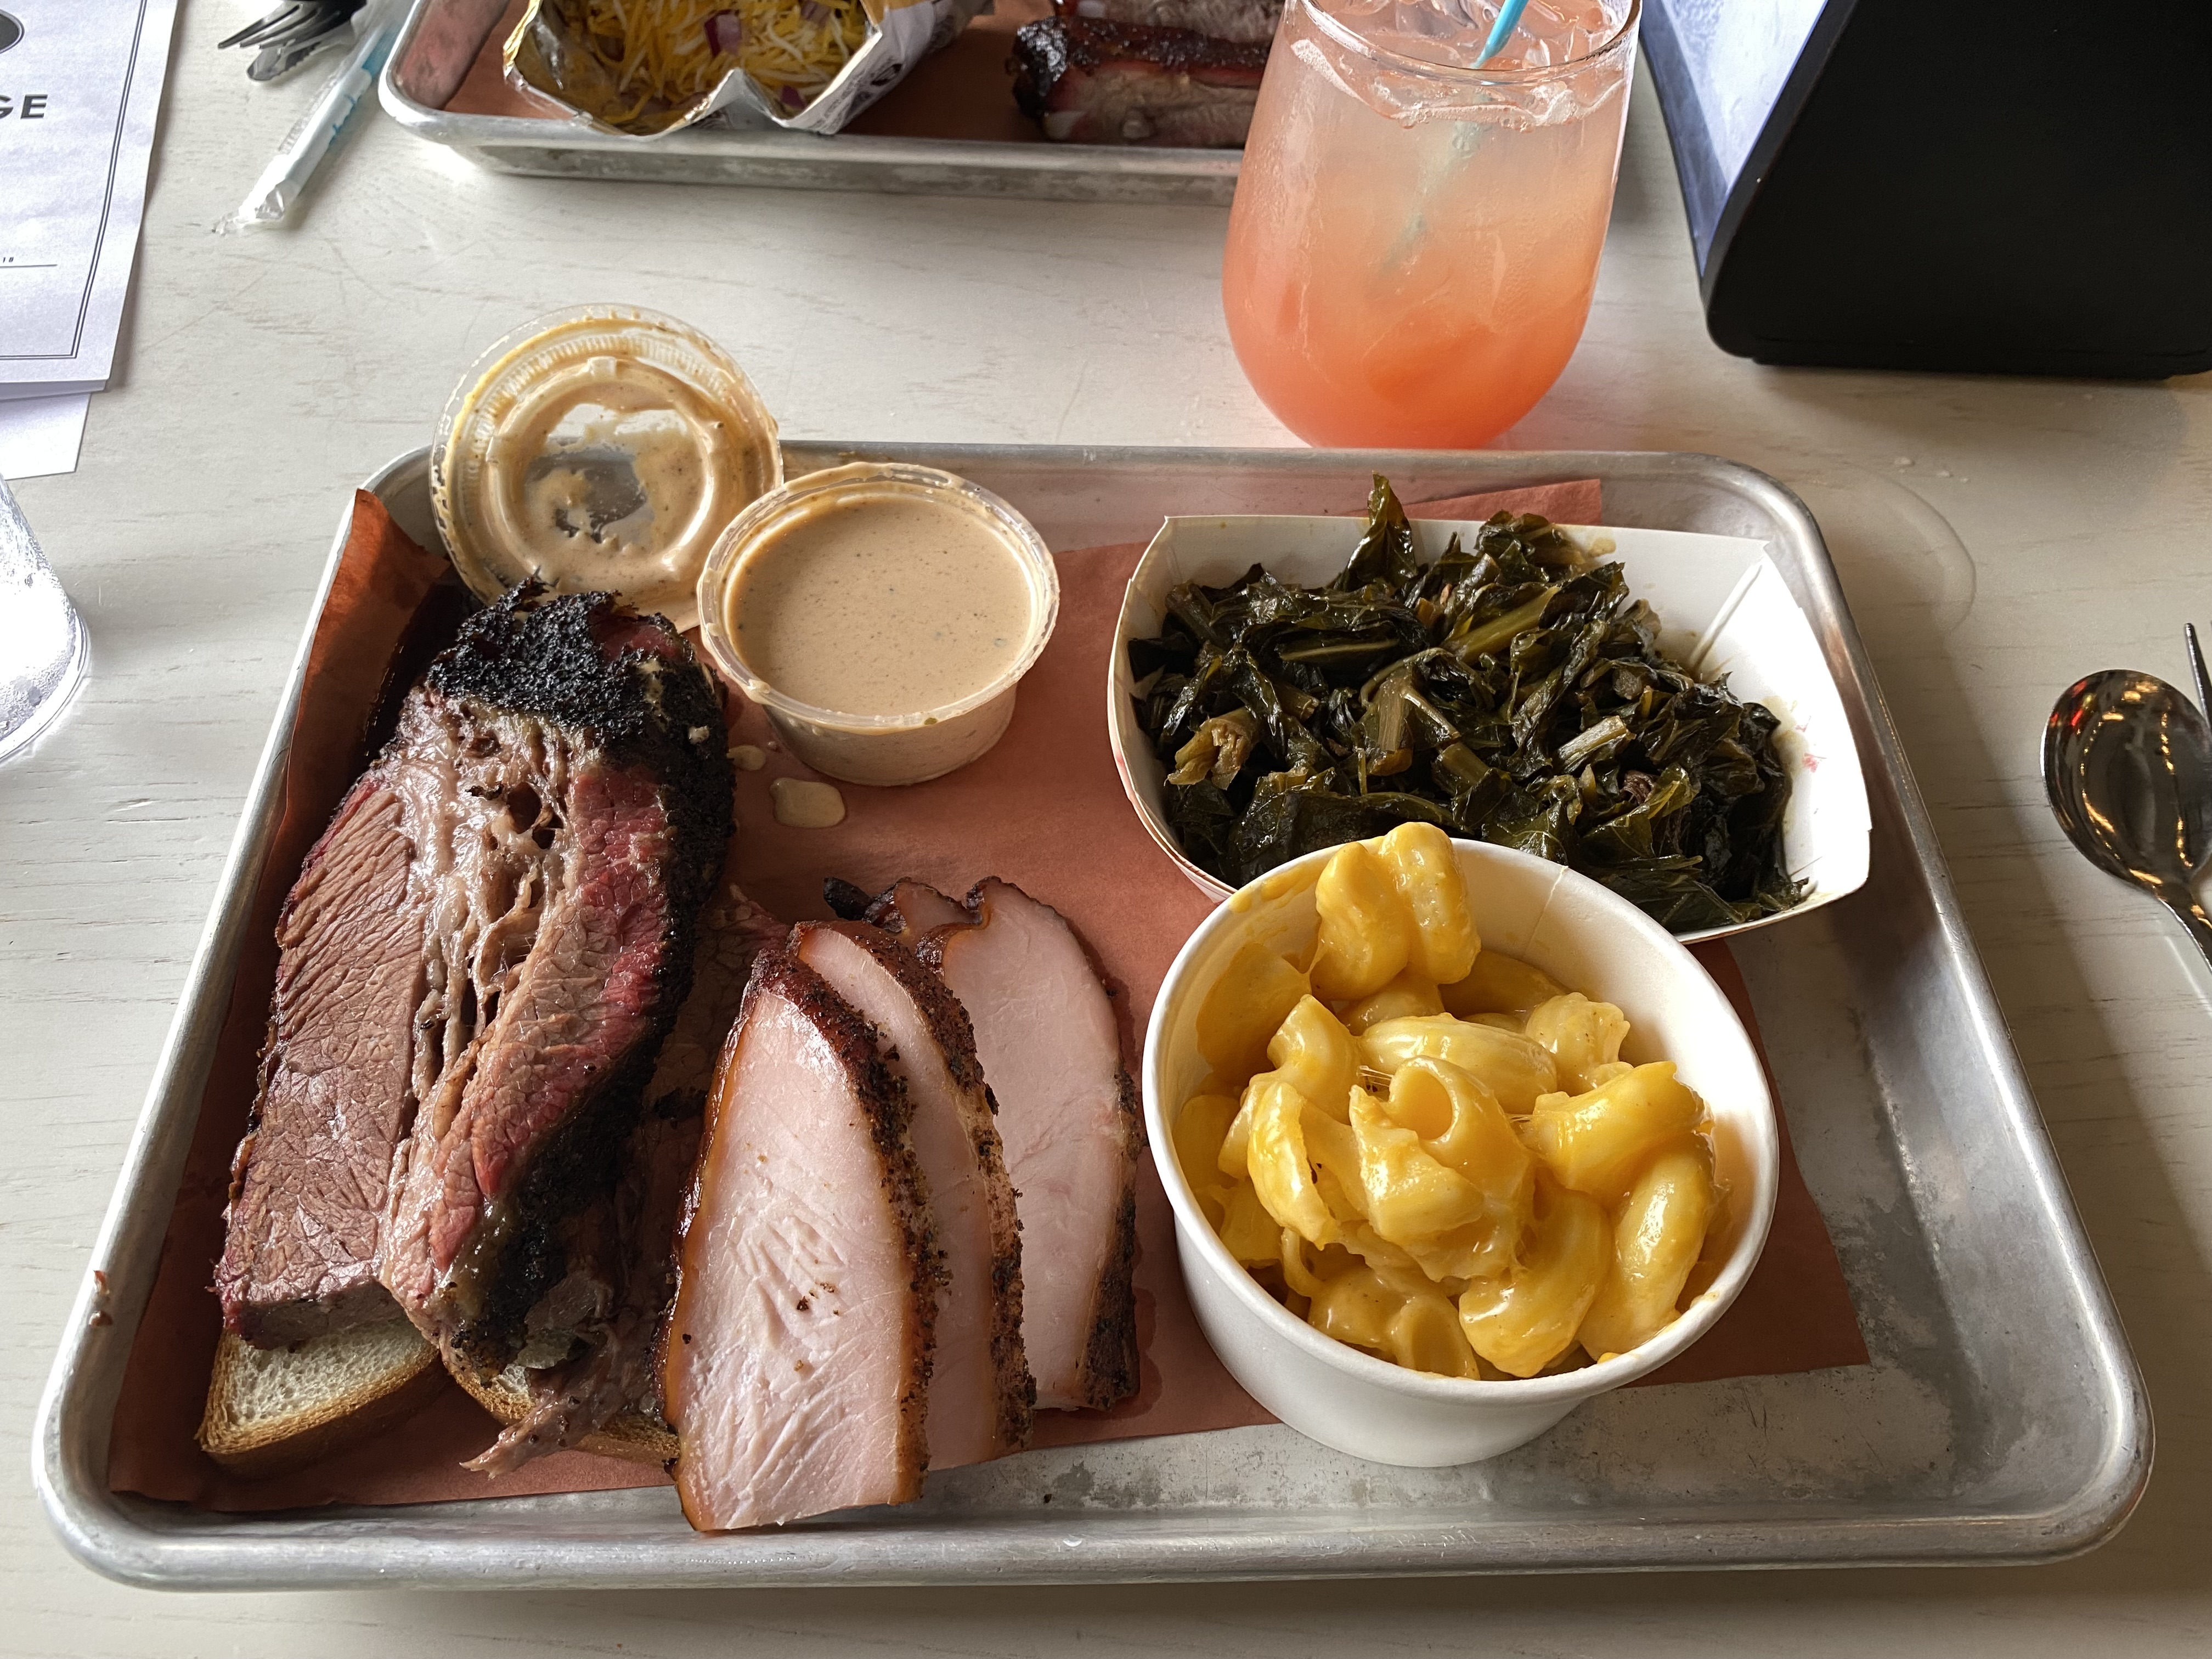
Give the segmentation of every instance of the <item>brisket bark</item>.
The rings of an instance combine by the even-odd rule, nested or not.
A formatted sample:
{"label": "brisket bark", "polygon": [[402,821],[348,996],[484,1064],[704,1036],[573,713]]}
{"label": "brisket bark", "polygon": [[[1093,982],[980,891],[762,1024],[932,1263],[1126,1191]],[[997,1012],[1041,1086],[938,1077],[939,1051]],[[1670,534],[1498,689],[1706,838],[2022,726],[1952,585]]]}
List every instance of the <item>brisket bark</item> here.
{"label": "brisket bark", "polygon": [[416,1019],[415,1121],[395,1160],[380,1244],[380,1276],[400,1305],[454,1364],[495,1374],[520,1352],[534,1304],[564,1279],[569,1224],[611,1190],[660,1044],[690,987],[696,917],[725,852],[730,829],[731,774],[719,699],[680,639],[658,619],[626,614],[605,594],[544,598],[520,590],[471,621],[401,714],[396,777],[416,849],[409,889],[425,910],[425,994]]}

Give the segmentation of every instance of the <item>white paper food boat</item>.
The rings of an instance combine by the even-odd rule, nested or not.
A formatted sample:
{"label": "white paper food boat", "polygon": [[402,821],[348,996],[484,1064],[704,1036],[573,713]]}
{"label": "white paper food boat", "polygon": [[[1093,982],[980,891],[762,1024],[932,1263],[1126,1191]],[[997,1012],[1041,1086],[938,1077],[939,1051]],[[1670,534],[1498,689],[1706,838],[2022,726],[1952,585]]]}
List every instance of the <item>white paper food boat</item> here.
{"label": "white paper food boat", "polygon": [[[1688,941],[1721,938],[1804,914],[1855,891],[1868,878],[1870,819],[1863,772],[1842,702],[1811,627],[1759,540],[1633,527],[1563,526],[1583,547],[1622,564],[1632,597],[1647,600],[1661,621],[1662,649],[1705,679],[1724,676],[1734,696],[1767,705],[1782,720],[1776,745],[1793,785],[1784,826],[1784,856],[1790,874],[1808,883],[1808,896],[1795,908],[1759,921],[1680,935]],[[1340,572],[1362,533],[1364,520],[1334,516],[1247,516],[1168,519],[1142,556],[1127,587],[1108,672],[1108,715],[1115,759],[1127,793],[1152,837],[1198,888],[1220,901],[1232,890],[1186,859],[1163,815],[1166,772],[1137,720],[1127,642],[1160,632],[1167,593],[1187,580],[1224,586],[1258,562],[1287,582],[1319,586]],[[1455,532],[1471,544],[1479,522],[1414,519],[1416,546],[1424,562],[1437,558]]]}

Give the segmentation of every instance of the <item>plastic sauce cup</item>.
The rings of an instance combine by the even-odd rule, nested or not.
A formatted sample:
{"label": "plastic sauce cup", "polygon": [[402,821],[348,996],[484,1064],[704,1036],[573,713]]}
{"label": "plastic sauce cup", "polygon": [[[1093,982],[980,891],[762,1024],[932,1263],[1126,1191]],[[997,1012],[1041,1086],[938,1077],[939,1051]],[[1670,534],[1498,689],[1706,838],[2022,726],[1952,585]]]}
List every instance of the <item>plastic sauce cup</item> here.
{"label": "plastic sauce cup", "polygon": [[[1041,655],[1058,617],[1059,580],[1050,550],[1031,525],[1002,499],[964,479],[934,469],[895,463],[857,463],[805,475],[759,498],[726,530],[708,556],[696,590],[701,636],[708,655],[721,675],[764,708],[780,738],[795,757],[817,772],[849,783],[884,786],[915,783],[947,774],[981,757],[1001,738],[1013,714],[1018,683]],[[805,702],[769,682],[740,651],[738,619],[748,568],[800,526],[818,520],[826,509],[866,513],[872,501],[918,501],[946,512],[969,514],[1000,542],[1023,578],[1028,602],[1026,632],[1006,664],[975,688],[936,706],[896,713],[856,713]]]}
{"label": "plastic sauce cup", "polygon": [[744,507],[782,481],[776,424],[739,368],[713,341],[677,320],[640,308],[594,306],[559,312],[518,328],[490,348],[459,384],[442,416],[433,459],[432,491],[437,520],[459,574],[487,602],[518,581],[535,579],[560,592],[611,590],[640,611],[662,613],[678,629],[691,627],[698,573],[717,536]]}

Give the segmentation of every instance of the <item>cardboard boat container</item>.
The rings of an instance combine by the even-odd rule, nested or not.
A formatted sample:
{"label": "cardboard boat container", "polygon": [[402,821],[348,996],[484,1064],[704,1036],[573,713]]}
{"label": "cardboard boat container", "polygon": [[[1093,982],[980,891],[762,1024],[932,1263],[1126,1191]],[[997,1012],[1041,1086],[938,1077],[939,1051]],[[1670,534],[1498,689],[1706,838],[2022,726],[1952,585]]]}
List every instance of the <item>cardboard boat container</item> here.
{"label": "cardboard boat container", "polygon": [[[1564,526],[1588,551],[1622,564],[1632,596],[1647,601],[1662,621],[1662,648],[1704,678],[1724,678],[1735,696],[1766,704],[1782,720],[1777,745],[1793,785],[1784,826],[1784,857],[1790,874],[1810,884],[1805,900],[1792,910],[1752,922],[1680,935],[1686,942],[1723,938],[1802,915],[1856,890],[1869,877],[1870,822],[1865,782],[1843,703],[1809,622],[1760,540],[1632,527]],[[1222,901],[1232,890],[1185,858],[1163,814],[1166,772],[1138,721],[1127,642],[1159,633],[1170,591],[1188,580],[1224,586],[1258,562],[1286,581],[1319,586],[1340,572],[1361,535],[1361,520],[1332,516],[1248,516],[1168,518],[1141,557],[1126,591],[1108,672],[1108,716],[1115,763],[1130,801],[1153,839],[1199,889]],[[1414,519],[1419,556],[1433,561],[1455,532],[1471,542],[1479,523]]]}

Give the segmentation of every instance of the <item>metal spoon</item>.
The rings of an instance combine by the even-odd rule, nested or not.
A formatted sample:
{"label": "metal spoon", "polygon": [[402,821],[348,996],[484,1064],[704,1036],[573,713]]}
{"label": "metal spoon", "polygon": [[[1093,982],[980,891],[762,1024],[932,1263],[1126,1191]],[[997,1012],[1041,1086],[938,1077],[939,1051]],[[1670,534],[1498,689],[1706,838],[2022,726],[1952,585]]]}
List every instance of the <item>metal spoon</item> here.
{"label": "metal spoon", "polygon": [[2212,854],[2212,729],[2201,712],[2175,689],[2150,676],[2127,671],[2104,671],[2077,682],[2058,699],[2046,729],[2042,766],[2048,799],[2061,825],[2077,848],[2108,873],[2140,885],[2173,911],[2212,967],[2212,921],[2191,892],[2191,879]]}

